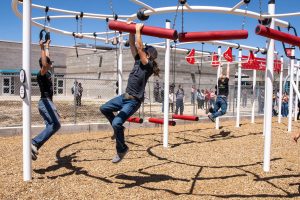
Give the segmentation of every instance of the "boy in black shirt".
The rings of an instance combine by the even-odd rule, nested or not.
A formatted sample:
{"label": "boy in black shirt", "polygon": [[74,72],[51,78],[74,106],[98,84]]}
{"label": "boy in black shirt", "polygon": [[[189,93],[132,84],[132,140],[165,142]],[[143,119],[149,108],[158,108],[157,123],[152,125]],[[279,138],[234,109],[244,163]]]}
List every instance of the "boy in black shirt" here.
{"label": "boy in black shirt", "polygon": [[[220,76],[218,80],[218,85],[216,86],[217,92],[217,98],[215,102],[214,107],[209,109],[209,110],[211,114],[207,117],[213,122],[215,122],[215,118],[216,118],[225,114],[227,110],[227,98],[229,91],[229,80],[230,68],[228,64],[227,67],[226,75],[222,74]],[[220,107],[222,109],[219,111]]]}
{"label": "boy in black shirt", "polygon": [[37,80],[41,93],[41,97],[38,103],[38,107],[40,114],[43,118],[45,122],[46,128],[38,135],[32,139],[32,143],[31,147],[32,151],[32,159],[35,160],[37,159],[38,151],[42,146],[53,134],[59,130],[61,126],[59,120],[58,114],[55,106],[52,101],[53,93],[53,87],[51,77],[51,73],[48,71],[51,67],[51,62],[49,56],[49,48],[50,40],[46,40],[45,46],[42,40],[39,42],[41,50],[41,57],[39,61],[40,68],[41,68],[37,75]]}
{"label": "boy in black shirt", "polygon": [[[157,57],[157,52],[155,48],[151,46],[147,46],[143,49],[143,44],[141,36],[141,29],[143,28],[143,24],[136,24],[136,34],[129,34],[129,41],[131,52],[135,61],[133,69],[129,75],[127,87],[125,93],[114,98],[104,104],[100,108],[100,110],[105,116],[109,121],[113,128],[114,134],[112,138],[116,138],[116,147],[117,153],[111,162],[116,163],[121,161],[129,150],[128,146],[125,144],[124,133],[124,129],[123,125],[128,118],[136,112],[139,108],[144,98],[145,87],[148,79],[153,74],[157,76],[159,75],[159,69],[155,60]],[[116,112],[119,111],[116,115],[112,112]]]}

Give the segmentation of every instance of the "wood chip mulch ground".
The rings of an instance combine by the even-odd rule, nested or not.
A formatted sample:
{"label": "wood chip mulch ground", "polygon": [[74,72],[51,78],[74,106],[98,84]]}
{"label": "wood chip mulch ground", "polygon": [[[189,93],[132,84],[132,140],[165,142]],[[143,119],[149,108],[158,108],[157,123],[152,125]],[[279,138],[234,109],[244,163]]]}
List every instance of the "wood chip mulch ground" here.
{"label": "wood chip mulch ground", "polygon": [[[291,133],[287,133],[287,120],[280,124],[274,121],[272,127],[271,172],[264,172],[262,167],[263,163],[264,139],[262,134],[263,126],[261,119],[255,125],[244,119],[240,128],[235,128],[235,121],[220,122],[222,126],[220,130],[216,130],[213,123],[197,123],[170,127],[169,148],[162,148],[162,128],[126,129],[126,137],[130,150],[124,160],[117,164],[112,164],[111,160],[115,153],[115,142],[110,140],[111,132],[84,133],[78,134],[56,134],[40,150],[37,161],[33,162],[33,180],[29,182],[23,182],[22,165],[22,137],[18,136],[10,137],[0,137],[0,199],[273,199],[300,199],[300,144],[294,143],[291,139]],[[298,131],[299,125],[294,122],[293,129]]]}

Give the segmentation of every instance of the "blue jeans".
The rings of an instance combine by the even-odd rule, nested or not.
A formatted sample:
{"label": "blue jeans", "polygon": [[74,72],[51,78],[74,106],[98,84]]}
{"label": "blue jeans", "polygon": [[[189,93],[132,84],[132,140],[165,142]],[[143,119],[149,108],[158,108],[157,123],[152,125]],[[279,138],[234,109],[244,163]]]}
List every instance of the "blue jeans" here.
{"label": "blue jeans", "polygon": [[59,121],[59,117],[55,106],[52,101],[48,98],[41,98],[39,101],[38,105],[38,109],[41,116],[43,117],[46,128],[38,135],[34,138],[32,140],[32,144],[34,144],[38,149],[56,132],[60,129],[61,125]]}
{"label": "blue jeans", "polygon": [[184,107],[183,99],[176,99],[176,105],[175,114],[178,114],[179,109],[180,111],[180,115],[183,115]]}
{"label": "blue jeans", "polygon": [[[122,153],[127,150],[128,147],[125,143],[124,133],[124,129],[123,125],[128,118],[136,112],[139,108],[141,104],[141,102],[135,99],[128,99],[124,98],[124,94],[122,94],[110,100],[100,107],[100,110],[102,113],[109,121],[112,126],[114,133],[116,137],[116,149],[118,153]],[[120,112],[116,115],[112,112],[116,112],[118,111]]]}
{"label": "blue jeans", "polygon": [[[225,114],[227,110],[227,97],[221,96],[217,96],[217,98],[214,105],[212,116],[214,118],[216,118]],[[219,112],[220,107],[221,109]]]}
{"label": "blue jeans", "polygon": [[287,117],[289,112],[287,111],[289,111],[288,108],[288,103],[287,102],[283,102],[282,105],[282,115],[283,117]]}

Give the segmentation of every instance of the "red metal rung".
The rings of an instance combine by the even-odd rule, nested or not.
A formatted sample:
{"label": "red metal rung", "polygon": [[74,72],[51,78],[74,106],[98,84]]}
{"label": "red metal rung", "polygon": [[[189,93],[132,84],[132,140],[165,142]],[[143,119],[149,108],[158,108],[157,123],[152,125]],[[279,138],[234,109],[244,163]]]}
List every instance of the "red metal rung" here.
{"label": "red metal rung", "polygon": [[126,120],[129,122],[136,123],[143,123],[143,119],[138,117],[130,117]]}
{"label": "red metal rung", "polygon": [[226,31],[219,31],[199,32],[191,32],[179,33],[179,41],[182,42],[202,41],[221,40],[226,40],[243,39],[247,39],[248,37],[248,31],[246,30],[228,30]]}
{"label": "red metal rung", "polygon": [[[160,118],[149,118],[148,121],[152,123],[163,124],[164,124],[164,119]],[[176,122],[172,120],[169,120],[169,126],[175,126],[176,124]]]}
{"label": "red metal rung", "polygon": [[[176,40],[178,36],[177,31],[173,29],[169,29],[151,26],[144,26],[141,30],[141,34],[151,36],[162,38],[166,38],[169,39]],[[111,30],[115,30],[123,32],[136,33],[135,23],[128,24],[125,22],[118,21],[114,20],[110,20],[108,25]]]}
{"label": "red metal rung", "polygon": [[299,37],[286,33],[273,29],[267,27],[262,25],[258,25],[255,30],[256,34],[262,36],[276,40],[296,46],[300,47],[300,37]]}
{"label": "red metal rung", "polygon": [[198,121],[199,119],[199,117],[197,116],[181,115],[179,115],[173,114],[172,117],[174,119],[188,120],[191,121]]}

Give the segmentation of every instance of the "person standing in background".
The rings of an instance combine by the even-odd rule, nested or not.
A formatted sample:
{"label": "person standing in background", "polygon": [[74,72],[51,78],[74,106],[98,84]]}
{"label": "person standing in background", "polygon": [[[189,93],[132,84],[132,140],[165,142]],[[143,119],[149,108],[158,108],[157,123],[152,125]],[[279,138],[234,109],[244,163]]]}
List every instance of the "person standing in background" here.
{"label": "person standing in background", "polygon": [[180,115],[183,115],[184,107],[184,91],[181,85],[180,86],[179,84],[178,89],[176,93],[176,105],[175,114],[178,114],[179,109],[180,111]]}

